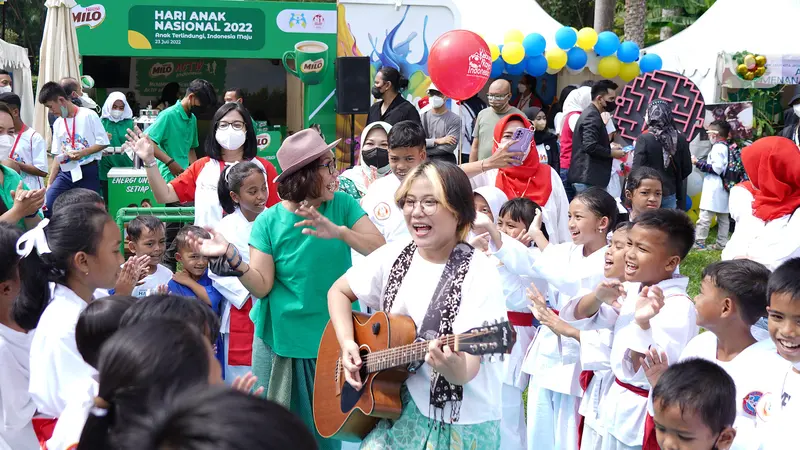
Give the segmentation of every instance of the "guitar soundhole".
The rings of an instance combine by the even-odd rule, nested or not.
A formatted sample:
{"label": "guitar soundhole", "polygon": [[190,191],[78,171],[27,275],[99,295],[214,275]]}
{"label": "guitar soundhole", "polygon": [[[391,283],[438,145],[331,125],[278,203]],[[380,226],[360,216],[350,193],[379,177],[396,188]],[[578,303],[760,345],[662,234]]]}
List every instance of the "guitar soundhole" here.
{"label": "guitar soundhole", "polygon": [[[363,393],[366,384],[364,384],[360,390],[356,390],[345,380],[342,388],[340,405],[342,413],[346,413],[353,409],[360,399]],[[361,355],[363,363],[360,372],[360,378],[363,384],[366,380],[368,374],[366,364],[366,359],[369,352],[366,348],[361,348]]]}

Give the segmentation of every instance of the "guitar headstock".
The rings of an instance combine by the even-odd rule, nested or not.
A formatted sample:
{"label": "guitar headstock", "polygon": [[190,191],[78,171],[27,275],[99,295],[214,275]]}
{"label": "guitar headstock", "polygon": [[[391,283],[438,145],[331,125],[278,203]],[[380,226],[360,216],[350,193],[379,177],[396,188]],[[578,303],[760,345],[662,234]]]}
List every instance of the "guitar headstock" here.
{"label": "guitar headstock", "polygon": [[482,326],[473,328],[466,332],[457,336],[457,351],[465,352],[474,355],[481,355],[510,353],[516,339],[516,334],[511,324],[507,321],[490,324],[486,323]]}

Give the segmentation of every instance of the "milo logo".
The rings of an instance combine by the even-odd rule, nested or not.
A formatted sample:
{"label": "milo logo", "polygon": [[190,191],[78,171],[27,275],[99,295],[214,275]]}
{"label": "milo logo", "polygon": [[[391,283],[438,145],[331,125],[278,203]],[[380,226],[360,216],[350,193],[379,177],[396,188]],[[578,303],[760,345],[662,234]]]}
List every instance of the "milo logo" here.
{"label": "milo logo", "polygon": [[150,69],[149,74],[151,78],[162,77],[166,77],[173,73],[174,69],[174,66],[172,62],[163,64],[157,63],[152,65]]}
{"label": "milo logo", "polygon": [[257,135],[257,147],[261,149],[264,149],[269,146],[270,142],[270,138],[269,134],[265,133],[262,133]]}
{"label": "milo logo", "polygon": [[324,65],[324,59],[320,58],[321,59],[304,61],[301,65],[300,69],[302,73],[317,73],[322,72]]}
{"label": "milo logo", "polygon": [[71,13],[74,27],[77,28],[83,26],[88,26],[91,28],[95,28],[103,22],[106,16],[106,12],[104,6],[99,4],[84,6],[76,5],[71,9]]}

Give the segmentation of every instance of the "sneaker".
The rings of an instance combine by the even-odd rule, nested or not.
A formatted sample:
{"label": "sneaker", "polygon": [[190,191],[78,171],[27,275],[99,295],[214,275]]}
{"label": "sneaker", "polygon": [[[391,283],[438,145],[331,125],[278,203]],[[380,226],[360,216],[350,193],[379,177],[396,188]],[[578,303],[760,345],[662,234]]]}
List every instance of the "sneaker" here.
{"label": "sneaker", "polygon": [[715,243],[713,244],[707,248],[708,250],[717,251],[721,251],[726,247],[723,245],[718,244],[720,243]]}
{"label": "sneaker", "polygon": [[693,246],[692,249],[694,250],[698,250],[702,251],[707,249],[706,245],[705,243],[700,241],[696,241]]}

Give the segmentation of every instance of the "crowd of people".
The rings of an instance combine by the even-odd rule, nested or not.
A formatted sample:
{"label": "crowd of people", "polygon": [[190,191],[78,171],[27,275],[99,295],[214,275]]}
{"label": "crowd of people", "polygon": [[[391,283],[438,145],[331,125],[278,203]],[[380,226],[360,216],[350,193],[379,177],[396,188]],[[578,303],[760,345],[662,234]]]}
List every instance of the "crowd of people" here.
{"label": "crowd of people", "polygon": [[[618,86],[607,80],[565,90],[555,112],[544,109],[534,80],[523,79],[513,106],[509,81],[496,79],[488,88],[488,108],[469,107],[469,143],[460,116],[447,110],[445,96],[433,84],[428,91],[430,108],[420,112],[402,96],[405,81],[395,69],[382,68],[375,79],[373,105],[360,140],[358,163],[340,175],[334,150],[340,140],[329,141],[314,127],[287,136],[277,154],[282,173],[256,154],[255,126],[238,90],[226,90],[221,107],[213,85],[199,79],[163,98],[163,111],[145,132],[133,125],[131,108],[122,93],[111,93],[98,113],[76,103],[72,81],[43,84],[39,99],[55,116],[49,168],[43,138],[20,122],[18,96],[0,92],[0,150],[4,149],[0,225],[0,449],[260,448],[339,449],[343,443],[317,434],[313,405],[318,349],[329,320],[341,347],[341,382],[363,390],[365,356],[354,335],[352,311],[380,311],[412,317],[428,352],[400,389],[401,416],[380,419],[359,445],[363,449],[666,449],[786,449],[793,443],[789,423],[800,415],[800,284],[800,231],[795,214],[800,206],[800,147],[786,137],[766,137],[741,150],[741,162],[749,180],[731,187],[724,175],[733,153],[727,122],[714,123],[707,134],[714,145],[706,158],[694,159],[665,102],[654,102],[647,107],[646,132],[628,149],[619,141],[611,116]],[[107,146],[123,146],[140,159],[157,203],[195,206],[194,224],[175,227],[145,213],[128,223],[124,237],[105,209],[103,173],[128,161],[103,161],[102,150]],[[517,337],[505,361],[489,361],[442,343],[444,336],[461,333],[495,319],[509,321]],[[700,294],[690,299],[681,265],[691,250],[704,250],[712,217],[717,219],[723,260],[703,267]],[[697,227],[686,214],[684,182],[694,167],[705,173]],[[195,110],[216,107],[200,159]],[[520,130],[528,130],[534,139],[519,149]],[[737,227],[728,242],[729,213]]]}

